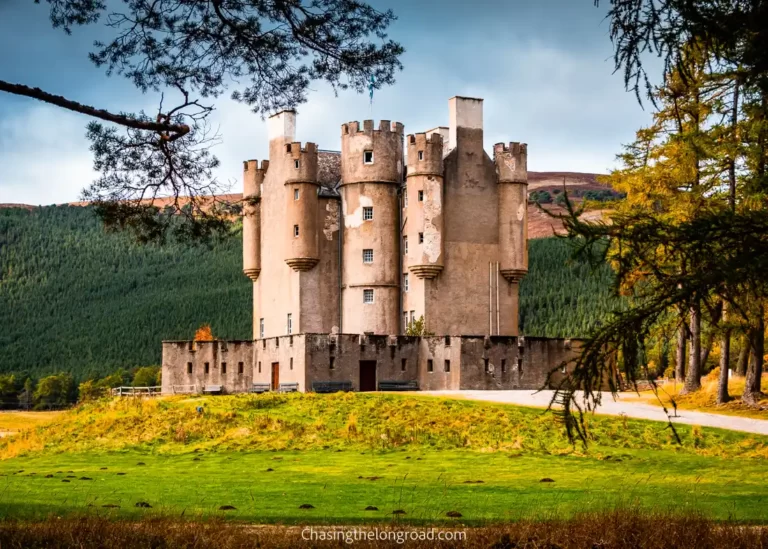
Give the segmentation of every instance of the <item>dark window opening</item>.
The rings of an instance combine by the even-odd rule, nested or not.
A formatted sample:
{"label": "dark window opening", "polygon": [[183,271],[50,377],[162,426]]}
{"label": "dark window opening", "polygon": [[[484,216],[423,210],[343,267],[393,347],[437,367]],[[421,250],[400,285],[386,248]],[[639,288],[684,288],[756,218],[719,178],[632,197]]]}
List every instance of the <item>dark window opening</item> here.
{"label": "dark window opening", "polygon": [[277,336],[275,339],[275,344],[276,348],[279,348],[279,339]]}
{"label": "dark window opening", "polygon": [[330,357],[329,364],[329,368],[330,370],[334,370],[335,368],[335,357]]}
{"label": "dark window opening", "polygon": [[447,374],[448,373],[451,371],[450,366],[450,360],[445,360],[444,365],[444,370]]}
{"label": "dark window opening", "polygon": [[205,374],[209,374],[210,367],[208,362],[205,362],[204,365],[204,372]]}
{"label": "dark window opening", "polygon": [[187,372],[188,374],[192,374],[193,372],[193,366],[192,362],[188,362],[187,365]]}
{"label": "dark window opening", "polygon": [[419,244],[423,244],[424,239],[423,232],[419,232],[421,233],[418,233],[418,240]]}
{"label": "dark window opening", "polygon": [[433,361],[432,359],[428,359],[427,362],[427,371],[429,372],[433,372]]}
{"label": "dark window opening", "polygon": [[244,364],[243,362],[239,362],[238,365],[238,374],[243,374],[244,372]]}
{"label": "dark window opening", "polygon": [[363,158],[365,164],[372,164],[374,160],[374,156],[373,151],[364,151]]}
{"label": "dark window opening", "polygon": [[419,190],[418,193],[418,201],[421,202],[424,200],[424,192],[423,190]]}
{"label": "dark window opening", "polygon": [[293,370],[293,358],[290,358],[289,367],[290,370]]}
{"label": "dark window opening", "polygon": [[262,339],[263,345],[263,349],[266,349],[266,339]]}
{"label": "dark window opening", "polygon": [[506,359],[502,359],[501,362],[501,372],[504,373],[506,372]]}
{"label": "dark window opening", "polygon": [[424,159],[424,152],[422,151],[418,151],[418,160],[420,160],[420,161]]}
{"label": "dark window opening", "polygon": [[489,373],[490,371],[490,367],[489,360],[488,358],[484,358],[484,369],[485,373]]}
{"label": "dark window opening", "polygon": [[401,361],[401,371],[406,371],[407,365],[407,359],[403,358]]}
{"label": "dark window opening", "polygon": [[446,346],[450,346],[451,344],[451,337],[447,335],[445,337],[445,344]]}
{"label": "dark window opening", "polygon": [[258,373],[261,373],[262,369],[261,368],[261,363],[259,360],[258,365]]}
{"label": "dark window opening", "polygon": [[222,362],[221,365],[221,372],[222,374],[226,374],[227,372],[227,364],[226,362]]}
{"label": "dark window opening", "polygon": [[300,167],[300,162],[299,160],[295,160],[294,163],[296,169],[299,169]]}

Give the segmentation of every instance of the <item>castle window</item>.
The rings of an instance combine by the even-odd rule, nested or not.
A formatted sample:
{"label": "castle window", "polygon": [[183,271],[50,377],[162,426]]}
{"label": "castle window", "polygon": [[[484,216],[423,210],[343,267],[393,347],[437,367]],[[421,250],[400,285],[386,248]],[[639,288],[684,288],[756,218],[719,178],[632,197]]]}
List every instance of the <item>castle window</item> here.
{"label": "castle window", "polygon": [[424,239],[423,234],[423,232],[419,232],[418,235],[419,244],[423,244]]}
{"label": "castle window", "polygon": [[415,320],[415,311],[411,310],[413,311],[410,311],[410,323],[412,326]]}
{"label": "castle window", "polygon": [[484,358],[484,369],[485,373],[490,373],[490,367],[489,360],[488,358]]}
{"label": "castle window", "polygon": [[404,312],[404,323],[403,330],[406,331],[407,331],[408,327],[408,313],[406,312]]}
{"label": "castle window", "polygon": [[262,340],[264,337],[264,329],[265,325],[264,322],[264,318],[260,318],[259,323],[259,336]]}
{"label": "castle window", "polygon": [[261,363],[259,360],[258,365],[258,373],[261,373]]}
{"label": "castle window", "polygon": [[209,374],[210,367],[208,362],[205,362],[204,365],[204,372],[206,375]]}
{"label": "castle window", "polygon": [[373,250],[371,249],[364,249],[363,252],[363,262],[368,264],[373,263]]}
{"label": "castle window", "polygon": [[366,304],[370,304],[374,303],[374,290],[372,289],[364,289],[363,292],[363,303]]}
{"label": "castle window", "polygon": [[238,374],[243,374],[244,372],[244,364],[243,362],[239,362],[238,365]]}
{"label": "castle window", "polygon": [[299,198],[300,192],[298,188],[295,188],[294,191],[294,200],[299,200]]}
{"label": "castle window", "polygon": [[373,164],[374,160],[374,158],[373,151],[364,151],[363,156],[363,160],[364,164]]}
{"label": "castle window", "polygon": [[404,188],[403,191],[403,206],[406,207],[408,206],[408,199],[407,188]]}
{"label": "castle window", "polygon": [[424,192],[423,190],[419,190],[418,193],[418,200],[419,202],[423,202],[424,198]]}
{"label": "castle window", "polygon": [[294,163],[295,169],[299,169],[300,167],[300,162],[299,160],[295,160]]}
{"label": "castle window", "polygon": [[403,287],[405,292],[408,292],[409,290],[409,278],[407,273],[405,274],[403,274]]}
{"label": "castle window", "polygon": [[424,152],[422,151],[418,151],[418,160],[422,161],[424,158]]}
{"label": "castle window", "polygon": [[226,362],[222,362],[221,365],[221,372],[222,374],[226,374],[227,372],[227,364]]}
{"label": "castle window", "polygon": [[402,360],[401,358],[401,371],[406,371],[407,365],[407,359],[403,358]]}
{"label": "castle window", "polygon": [[335,368],[335,357],[330,357],[329,362],[329,370],[334,370]]}
{"label": "castle window", "polygon": [[287,315],[287,332],[289,335],[292,334],[292,315],[293,314],[289,313]]}
{"label": "castle window", "polygon": [[293,359],[291,356],[289,363],[289,369],[292,370],[293,370]]}
{"label": "castle window", "polygon": [[187,374],[192,374],[193,372],[193,366],[192,362],[188,362],[187,365]]}
{"label": "castle window", "polygon": [[403,240],[404,254],[408,255],[408,240],[407,236],[403,236]]}
{"label": "castle window", "polygon": [[433,373],[433,361],[432,359],[428,359],[427,362],[427,371],[431,373],[432,371]]}
{"label": "castle window", "polygon": [[299,235],[299,225],[294,225],[294,230],[293,228],[294,236],[294,237],[298,237]]}
{"label": "castle window", "polygon": [[451,369],[450,360],[445,360],[444,363],[444,372],[449,373],[450,373]]}
{"label": "castle window", "polygon": [[501,362],[501,371],[502,373],[506,373],[506,359],[502,359]]}
{"label": "castle window", "polygon": [[444,342],[446,346],[450,346],[451,344],[451,340],[450,336],[446,335],[444,339]]}
{"label": "castle window", "polygon": [[373,207],[363,207],[363,220],[366,221],[373,220]]}

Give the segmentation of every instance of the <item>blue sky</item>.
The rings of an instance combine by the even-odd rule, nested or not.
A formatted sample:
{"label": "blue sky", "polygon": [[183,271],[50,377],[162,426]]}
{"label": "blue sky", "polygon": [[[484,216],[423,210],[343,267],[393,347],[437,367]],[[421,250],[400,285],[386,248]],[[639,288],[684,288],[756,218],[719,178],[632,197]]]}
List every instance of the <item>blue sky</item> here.
{"label": "blue sky", "polygon": [[[375,7],[391,7],[399,17],[389,34],[406,48],[396,85],[376,92],[372,110],[365,95],[342,91],[337,98],[325,85],[316,85],[307,103],[298,108],[297,140],[314,142],[324,149],[338,149],[341,123],[369,118],[401,121],[407,134],[448,124],[448,98],[458,95],[484,98],[485,149],[502,140],[528,142],[530,171],[583,171],[604,173],[611,169],[622,144],[631,141],[636,130],[649,122],[650,113],[639,106],[632,92],[625,92],[621,74],[613,74],[612,53],[604,7],[594,8],[592,0],[487,1],[461,2],[430,0],[373,0]],[[78,28],[71,37],[49,26],[46,3],[36,5],[30,0],[0,0],[0,79],[35,86],[87,104],[118,111],[156,110],[158,97],[139,93],[122,77],[107,77],[86,59],[92,40],[105,31],[97,27]],[[28,99],[0,93],[0,202],[44,204],[77,200],[80,192],[95,177],[84,129],[89,119]],[[214,150],[223,163],[216,176],[238,192],[243,159],[267,157],[267,124],[245,107],[230,101],[226,95],[216,102],[215,120],[223,140]]]}

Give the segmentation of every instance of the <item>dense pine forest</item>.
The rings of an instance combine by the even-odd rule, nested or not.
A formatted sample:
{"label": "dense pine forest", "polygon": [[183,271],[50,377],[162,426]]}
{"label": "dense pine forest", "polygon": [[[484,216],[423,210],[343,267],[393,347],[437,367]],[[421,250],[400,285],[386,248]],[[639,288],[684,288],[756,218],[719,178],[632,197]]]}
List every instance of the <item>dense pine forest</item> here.
{"label": "dense pine forest", "polygon": [[[79,379],[106,374],[122,368],[159,364],[162,339],[189,339],[202,324],[211,324],[215,337],[245,339],[251,336],[251,283],[241,272],[241,250],[239,234],[211,247],[170,243],[162,246],[136,244],[128,234],[106,233],[89,207],[52,206],[32,209],[0,208],[0,371],[38,376],[55,372],[71,372]],[[530,241],[530,271],[521,288],[521,331],[527,335],[576,337],[585,335],[610,307],[608,288],[612,276],[607,266],[594,273],[586,265],[569,261],[568,243],[551,238]]]}

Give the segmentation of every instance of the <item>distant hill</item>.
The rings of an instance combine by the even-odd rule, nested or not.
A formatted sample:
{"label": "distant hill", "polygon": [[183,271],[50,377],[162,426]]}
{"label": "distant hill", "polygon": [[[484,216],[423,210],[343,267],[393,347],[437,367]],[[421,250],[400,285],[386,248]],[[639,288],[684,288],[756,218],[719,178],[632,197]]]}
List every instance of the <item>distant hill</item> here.
{"label": "distant hill", "polygon": [[[0,209],[0,372],[25,372],[37,375],[58,371],[70,371],[80,378],[124,368],[160,363],[161,339],[190,339],[201,324],[210,323],[216,337],[246,339],[252,335],[251,282],[241,273],[241,242],[238,234],[212,247],[169,244],[162,246],[136,244],[128,234],[106,233],[90,207],[50,206]],[[567,243],[558,239],[530,240],[530,272],[521,287],[521,330],[526,335],[575,337],[585,335],[610,307],[607,289],[612,277],[607,267],[593,274],[586,265],[570,263]]]}

